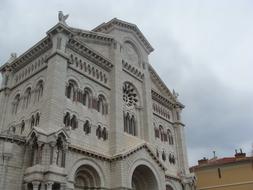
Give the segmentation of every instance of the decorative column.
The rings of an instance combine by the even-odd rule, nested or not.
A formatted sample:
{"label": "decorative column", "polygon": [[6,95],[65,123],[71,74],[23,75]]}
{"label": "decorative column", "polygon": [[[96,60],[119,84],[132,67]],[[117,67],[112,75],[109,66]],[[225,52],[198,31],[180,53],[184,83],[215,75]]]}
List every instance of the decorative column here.
{"label": "decorative column", "polygon": [[40,182],[38,181],[34,181],[33,183],[32,181],[33,189],[34,190],[39,190],[39,188]]}
{"label": "decorative column", "polygon": [[38,149],[36,157],[37,156],[36,160],[37,158],[37,164],[42,164],[42,155],[44,154],[42,154],[44,143],[42,142],[38,142]]}
{"label": "decorative column", "polygon": [[57,149],[56,142],[50,142],[51,152],[51,165],[57,165]]}
{"label": "decorative column", "polygon": [[46,183],[47,185],[47,190],[52,190],[52,185],[53,187],[54,182],[50,181]]}
{"label": "decorative column", "polygon": [[61,183],[60,186],[60,190],[65,190],[66,184],[65,183]]}

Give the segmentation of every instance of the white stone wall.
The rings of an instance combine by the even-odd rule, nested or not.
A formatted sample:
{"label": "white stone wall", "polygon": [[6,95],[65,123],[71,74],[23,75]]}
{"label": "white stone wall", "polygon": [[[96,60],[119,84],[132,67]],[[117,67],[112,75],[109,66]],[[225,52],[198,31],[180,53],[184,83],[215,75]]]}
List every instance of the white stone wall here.
{"label": "white stone wall", "polygon": [[[33,189],[37,189],[35,183],[40,185],[41,190],[45,184],[57,183],[64,189],[74,189],[76,173],[79,167],[89,165],[96,170],[101,182],[102,187],[110,189],[132,189],[132,176],[137,166],[144,165],[149,169],[157,182],[159,190],[165,190],[165,185],[170,183],[173,188],[178,190],[182,189],[179,173],[183,171],[186,176],[188,169],[182,123],[176,119],[176,108],[166,109],[170,115],[170,119],[162,117],[153,110],[153,103],[161,104],[152,100],[151,89],[170,99],[151,79],[148,67],[148,53],[140,39],[134,33],[127,30],[113,29],[108,34],[113,37],[112,42],[105,43],[92,39],[77,37],[97,55],[99,54],[106,59],[110,60],[113,65],[112,69],[104,68],[96,59],[73,50],[68,46],[71,30],[65,26],[58,24],[49,31],[49,35],[52,42],[52,47],[37,58],[11,73],[8,85],[9,90],[0,92],[0,103],[1,107],[0,128],[2,132],[0,138],[0,149],[6,139],[17,138],[14,143],[12,156],[6,166],[7,170],[1,170],[0,175],[6,176],[6,180],[2,180],[1,185],[5,185],[6,189],[15,190],[20,190],[22,183],[25,188],[30,183],[34,183]],[[68,99],[65,95],[65,89],[69,80],[73,80],[77,83],[78,89],[82,90],[87,87],[91,89],[93,98],[102,93],[108,104],[108,114],[104,115],[92,108],[87,107],[79,102]],[[38,101],[34,101],[34,91],[28,108],[22,108],[23,100],[16,115],[11,114],[12,102],[16,94],[21,93],[21,98],[28,86],[33,90],[40,79],[44,82],[43,98]],[[136,89],[138,98],[137,107],[128,108],[123,101],[122,87],[124,82],[131,82]],[[137,136],[133,136],[124,132],[123,110],[128,111],[136,117]],[[55,165],[56,154],[60,151],[56,149],[59,137],[63,134],[66,145],[73,148],[66,149],[65,168]],[[154,126],[162,125],[166,129],[170,129],[174,139],[173,145],[155,138]],[[38,164],[31,167],[29,162],[32,152],[30,143],[32,138],[36,138],[38,142],[41,160]],[[77,116],[78,128],[74,129],[66,128],[63,123],[63,118],[66,112]],[[97,139],[96,131],[98,124],[108,129],[108,140]],[[30,128],[31,116],[40,112],[40,124],[34,128]],[[87,119],[91,124],[91,133],[85,134],[82,127]],[[175,165],[169,164],[168,153],[174,153],[176,160]],[[3,132],[11,126],[18,126],[14,134],[7,134]],[[20,124],[23,119],[25,123],[25,130],[20,136]],[[163,149],[166,153],[166,161],[160,159]],[[146,143],[152,148],[137,148]],[[172,176],[171,180],[165,179],[165,175]],[[0,162],[0,167],[4,168],[4,163]],[[156,158],[156,149],[160,156]]]}

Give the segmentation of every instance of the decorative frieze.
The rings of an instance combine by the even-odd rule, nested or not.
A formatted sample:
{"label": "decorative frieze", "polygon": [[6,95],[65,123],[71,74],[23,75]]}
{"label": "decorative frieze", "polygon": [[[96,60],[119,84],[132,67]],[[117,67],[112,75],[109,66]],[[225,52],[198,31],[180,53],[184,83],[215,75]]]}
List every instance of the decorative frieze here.
{"label": "decorative frieze", "polygon": [[143,73],[133,66],[127,62],[126,63],[123,59],[122,62],[122,64],[123,70],[132,75],[141,81],[143,81],[144,75],[144,73]]}
{"label": "decorative frieze", "polygon": [[106,70],[106,71],[110,71],[112,69],[113,65],[110,60],[109,60],[94,50],[93,50],[89,48],[84,44],[83,43],[78,41],[74,39],[71,39],[67,45],[67,47],[71,49],[81,55],[85,57],[92,62],[96,64],[100,67]]}
{"label": "decorative frieze", "polygon": [[70,56],[69,62],[71,67],[72,67],[82,73],[86,75],[87,76],[91,77],[92,79],[97,81],[98,83],[102,83],[102,84],[107,86],[108,81],[107,72],[106,72],[100,68],[93,66],[93,64],[84,59],[83,59],[76,55],[71,53]]}
{"label": "decorative frieze", "polygon": [[155,102],[153,102],[153,112],[155,113],[166,120],[170,120],[171,118],[171,111],[167,108]]}
{"label": "decorative frieze", "polygon": [[175,103],[168,99],[167,99],[153,90],[151,90],[152,99],[158,102],[169,109],[171,109],[175,107]]}
{"label": "decorative frieze", "polygon": [[52,47],[52,43],[49,37],[46,37],[38,43],[26,52],[20,56],[12,63],[10,65],[12,69],[17,70],[21,67],[23,67],[23,66],[37,58],[38,56],[42,54],[48,50]]}
{"label": "decorative frieze", "polygon": [[15,85],[19,83],[20,83],[28,78],[37,72],[41,69],[47,65],[46,61],[50,54],[50,52],[47,52],[36,59],[21,69],[15,73],[14,82],[15,80]]}

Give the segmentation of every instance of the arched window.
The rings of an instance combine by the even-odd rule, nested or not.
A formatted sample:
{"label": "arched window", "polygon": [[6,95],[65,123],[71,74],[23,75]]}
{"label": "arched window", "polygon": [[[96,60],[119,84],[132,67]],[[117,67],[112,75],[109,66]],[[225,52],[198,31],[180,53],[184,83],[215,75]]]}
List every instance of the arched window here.
{"label": "arched window", "polygon": [[84,90],[83,97],[83,105],[85,105],[89,107],[90,109],[92,105],[92,92],[89,88],[85,88]]}
{"label": "arched window", "polygon": [[38,113],[36,113],[35,120],[35,126],[38,126],[40,121],[40,114]]}
{"label": "arched window", "polygon": [[167,135],[169,140],[169,144],[173,145],[174,143],[172,132],[168,129],[167,131]]}
{"label": "arched window", "polygon": [[102,131],[102,136],[103,140],[107,140],[108,138],[107,128],[106,130],[105,126]]}
{"label": "arched window", "polygon": [[20,95],[21,94],[17,94],[14,99],[12,113],[15,114],[16,114],[19,108],[20,102],[20,98],[21,100]]}
{"label": "arched window", "polygon": [[160,138],[162,142],[165,140],[164,137],[164,130],[162,125],[159,125],[159,128]]}
{"label": "arched window", "polygon": [[31,120],[31,128],[35,126],[35,119],[34,115],[32,115]]}
{"label": "arched window", "polygon": [[160,135],[159,130],[157,127],[154,127],[155,138],[159,138]]}
{"label": "arched window", "polygon": [[23,102],[24,108],[27,108],[30,103],[31,99],[31,88],[30,87],[26,89],[24,97],[24,104]]}
{"label": "arched window", "polygon": [[43,95],[44,85],[42,80],[41,80],[37,83],[36,88],[36,95],[35,99],[38,101],[40,101],[40,100]]}
{"label": "arched window", "polygon": [[169,160],[170,164],[175,164],[175,159],[174,155],[170,153],[169,156]]}
{"label": "arched window", "polygon": [[99,140],[102,136],[102,129],[100,125],[99,124],[96,131],[96,135],[98,138]]}
{"label": "arched window", "polygon": [[83,131],[86,133],[84,134],[89,134],[91,131],[90,123],[87,119],[83,126]]}
{"label": "arched window", "polygon": [[74,129],[78,128],[78,123],[77,119],[75,115],[73,115],[70,121],[70,125],[72,129]]}
{"label": "arched window", "polygon": [[136,128],[135,117],[132,115],[130,122],[130,129],[129,133],[134,136],[136,136]]}
{"label": "arched window", "polygon": [[57,153],[56,160],[56,164],[60,167],[65,167],[65,151],[64,144],[65,138],[63,136],[59,136],[56,143]]}
{"label": "arched window", "polygon": [[70,116],[69,112],[67,112],[64,117],[64,118],[63,122],[66,127],[70,126]]}
{"label": "arched window", "polygon": [[97,108],[98,112],[100,112],[104,115],[105,114],[107,114],[108,110],[108,105],[107,105],[105,97],[103,95],[99,95],[98,97]]}
{"label": "arched window", "polygon": [[65,93],[66,97],[74,101],[76,101],[77,97],[77,84],[74,80],[70,80],[68,83],[68,85],[66,87]]}

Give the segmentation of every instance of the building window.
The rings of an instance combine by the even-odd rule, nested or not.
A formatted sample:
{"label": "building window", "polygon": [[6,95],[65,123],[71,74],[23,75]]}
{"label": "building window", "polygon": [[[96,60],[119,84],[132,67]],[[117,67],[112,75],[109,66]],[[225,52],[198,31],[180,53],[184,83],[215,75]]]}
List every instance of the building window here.
{"label": "building window", "polygon": [[30,87],[26,89],[24,97],[23,107],[26,108],[27,108],[30,103],[31,99],[31,88]]}
{"label": "building window", "polygon": [[89,134],[91,132],[91,128],[90,123],[87,119],[83,126],[83,131],[86,133],[84,134]]}
{"label": "building window", "polygon": [[78,128],[78,123],[77,119],[75,115],[73,115],[70,121],[70,125],[72,129],[74,129]]}
{"label": "building window", "polygon": [[41,101],[40,100],[43,95],[43,92],[44,88],[43,81],[41,80],[37,83],[36,88],[36,94],[35,98],[37,101]]}
{"label": "building window", "polygon": [[166,155],[164,150],[162,153],[162,157],[163,161],[166,161]]}
{"label": "building window", "polygon": [[16,114],[19,108],[20,102],[20,98],[21,100],[20,95],[21,94],[17,94],[14,99],[12,113],[15,114]]}
{"label": "building window", "polygon": [[66,127],[70,126],[70,116],[69,112],[67,112],[64,117],[64,121],[63,122],[65,126]]}
{"label": "building window", "polygon": [[171,131],[168,129],[167,131],[167,135],[169,140],[169,144],[172,145],[174,144],[173,136]]}
{"label": "building window", "polygon": [[107,105],[106,100],[104,96],[103,95],[99,95],[98,97],[97,106],[97,111],[101,113],[103,114],[101,115],[104,115],[108,113],[108,103]]}
{"label": "building window", "polygon": [[69,84],[66,86],[65,93],[66,97],[72,100],[72,101],[76,101],[77,97],[77,83],[75,81],[71,80],[67,83]]}
{"label": "building window", "polygon": [[102,129],[100,125],[99,124],[96,131],[96,135],[98,138],[99,140],[102,136]]}
{"label": "building window", "polygon": [[175,164],[175,156],[174,155],[170,153],[169,156],[169,160],[170,164]]}
{"label": "building window", "polygon": [[84,105],[89,107],[87,108],[91,108],[92,102],[92,92],[89,88],[85,88],[84,90],[83,97],[83,102],[82,100],[83,104]]}
{"label": "building window", "polygon": [[130,106],[128,107],[136,105],[138,101],[137,96],[137,92],[135,88],[131,83],[127,82],[125,82],[123,86],[123,100],[127,106]]}
{"label": "building window", "polygon": [[131,134],[131,135],[135,136],[137,135],[136,128],[136,121],[134,115],[130,116],[130,115],[127,111],[126,115],[124,111],[123,113],[124,125],[124,132]]}

